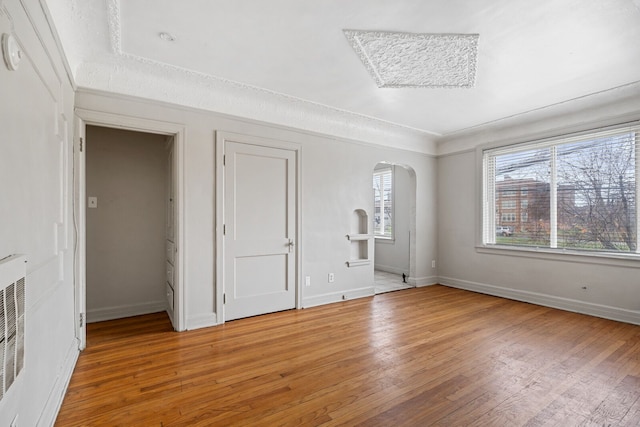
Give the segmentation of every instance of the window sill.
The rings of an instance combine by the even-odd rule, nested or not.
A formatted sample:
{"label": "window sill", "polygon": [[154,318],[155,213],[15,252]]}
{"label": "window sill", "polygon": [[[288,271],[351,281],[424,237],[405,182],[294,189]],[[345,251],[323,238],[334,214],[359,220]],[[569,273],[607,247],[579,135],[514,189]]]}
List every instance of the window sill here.
{"label": "window sill", "polygon": [[631,268],[640,268],[640,254],[622,254],[595,252],[586,252],[564,249],[537,248],[535,247],[519,247],[503,245],[481,245],[476,247],[476,252],[486,254],[521,257],[588,264],[597,264],[611,266],[617,266]]}
{"label": "window sill", "polygon": [[395,239],[394,237],[374,236],[375,238],[375,243],[391,244],[395,243]]}

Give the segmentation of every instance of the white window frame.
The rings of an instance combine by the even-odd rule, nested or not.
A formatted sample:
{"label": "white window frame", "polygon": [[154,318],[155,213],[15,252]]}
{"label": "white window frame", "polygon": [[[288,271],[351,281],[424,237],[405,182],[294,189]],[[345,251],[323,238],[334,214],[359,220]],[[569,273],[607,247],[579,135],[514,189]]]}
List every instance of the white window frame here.
{"label": "white window frame", "polygon": [[[391,218],[391,233],[387,234],[381,234],[376,232],[376,226],[373,227],[373,234],[375,238],[381,241],[393,242],[395,238],[395,169],[394,165],[387,165],[389,166],[373,170],[373,179],[377,176],[382,176],[388,173],[391,175],[391,204],[390,208]],[[384,189],[380,195],[381,203],[381,212],[382,229],[384,230],[385,226],[384,219]],[[373,216],[375,219],[375,186],[374,189],[374,211]]]}
{"label": "white window frame", "polygon": [[[481,209],[481,214],[477,216],[477,232],[476,247],[478,252],[551,259],[568,258],[582,259],[586,256],[592,263],[594,258],[608,258],[603,263],[621,263],[621,265],[639,267],[640,253],[640,121],[633,122],[554,137],[526,142],[497,145],[488,145],[477,148],[476,152],[482,179],[478,183],[479,202]],[[636,251],[632,252],[583,251],[577,249],[557,248],[557,177],[555,173],[555,146],[625,132],[636,132],[635,163],[636,189]],[[550,208],[551,243],[549,247],[513,246],[496,244],[495,227],[496,222],[495,207],[495,156],[515,152],[546,147],[551,147],[552,151],[551,159],[552,165],[551,181]],[[631,264],[626,263],[631,259]]]}

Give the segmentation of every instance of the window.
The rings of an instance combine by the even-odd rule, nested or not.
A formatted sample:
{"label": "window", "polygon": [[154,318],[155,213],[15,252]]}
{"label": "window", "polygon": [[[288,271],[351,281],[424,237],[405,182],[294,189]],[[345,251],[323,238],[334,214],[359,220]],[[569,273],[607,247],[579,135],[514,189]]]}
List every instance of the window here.
{"label": "window", "polygon": [[[640,253],[638,242],[639,215],[637,201],[640,197],[640,187],[636,184],[640,169],[640,125],[631,126],[612,128],[602,131],[492,149],[483,151],[483,244],[490,245],[496,243],[494,228],[501,222],[511,222],[517,232],[507,241],[499,244],[623,253]],[[501,210],[507,206],[503,200],[505,194],[519,197],[521,211],[519,219]]]}
{"label": "window", "polygon": [[375,169],[373,176],[374,202],[374,218],[373,230],[376,237],[393,239],[393,171],[392,167],[382,169]]}
{"label": "window", "polygon": [[502,209],[515,209],[516,207],[516,201],[514,200],[504,200],[506,201],[502,201]]}
{"label": "window", "polygon": [[515,222],[516,220],[516,214],[514,213],[503,213],[501,216],[501,221],[504,222]]}

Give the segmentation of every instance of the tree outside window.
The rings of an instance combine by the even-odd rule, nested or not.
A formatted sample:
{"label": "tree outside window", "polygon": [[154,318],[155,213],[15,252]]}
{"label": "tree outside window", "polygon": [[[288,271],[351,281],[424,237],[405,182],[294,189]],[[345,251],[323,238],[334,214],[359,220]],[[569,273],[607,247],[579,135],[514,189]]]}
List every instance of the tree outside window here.
{"label": "tree outside window", "polygon": [[[558,140],[529,144],[521,148],[514,146],[484,151],[485,194],[495,195],[485,202],[493,206],[485,206],[485,229],[484,242],[511,245],[538,246],[609,252],[638,252],[638,229],[637,181],[640,134],[640,127],[631,127]],[[487,231],[493,221],[497,227],[500,221],[511,220],[512,200],[516,202],[517,210],[512,238],[499,238]],[[510,212],[503,212],[508,207]]]}

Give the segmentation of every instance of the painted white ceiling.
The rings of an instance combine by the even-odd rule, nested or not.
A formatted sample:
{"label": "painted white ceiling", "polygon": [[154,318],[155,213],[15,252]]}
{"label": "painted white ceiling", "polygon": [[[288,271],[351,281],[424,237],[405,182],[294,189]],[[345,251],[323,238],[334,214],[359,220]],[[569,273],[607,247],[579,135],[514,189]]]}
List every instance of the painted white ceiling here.
{"label": "painted white ceiling", "polygon": [[[209,0],[46,0],[78,85],[145,96],[139,85],[156,85],[150,90],[164,92],[166,100],[206,108],[214,101],[204,99],[208,89],[215,98],[223,86],[256,98],[256,103],[278,98],[280,103],[359,119],[397,125],[436,138],[572,100],[593,97],[595,104],[607,90],[624,95],[625,87],[636,87],[640,81],[640,0]],[[479,34],[475,86],[471,88],[379,88],[342,32],[346,30]],[[145,76],[127,85],[123,76],[135,70]],[[197,79],[200,91],[193,88],[177,91],[182,79],[186,87]],[[240,111],[221,101],[210,109]],[[164,31],[176,37],[171,43],[158,37]],[[188,93],[203,99],[189,101]]]}

